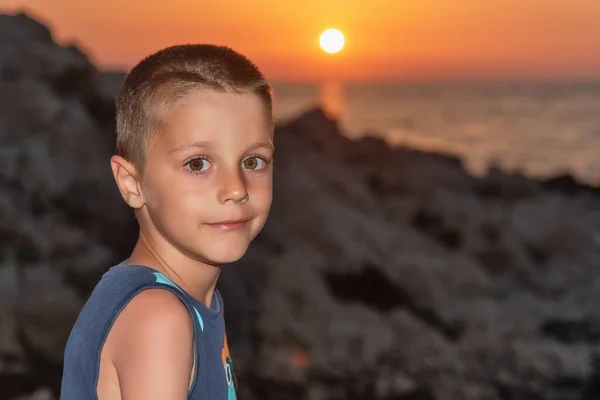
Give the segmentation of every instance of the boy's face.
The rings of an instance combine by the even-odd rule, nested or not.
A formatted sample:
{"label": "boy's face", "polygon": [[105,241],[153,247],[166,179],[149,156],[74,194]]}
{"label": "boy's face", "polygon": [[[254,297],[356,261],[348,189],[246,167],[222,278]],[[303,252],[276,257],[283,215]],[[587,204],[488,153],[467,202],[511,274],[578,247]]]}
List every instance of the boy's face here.
{"label": "boy's face", "polygon": [[272,193],[273,125],[265,116],[264,105],[258,97],[252,94],[236,95],[206,90],[191,93],[165,114],[164,128],[156,137],[148,149],[143,186],[143,193],[145,205],[142,217],[172,246],[186,256],[212,264],[220,264],[236,261],[244,255],[249,244],[264,226],[271,206]]}

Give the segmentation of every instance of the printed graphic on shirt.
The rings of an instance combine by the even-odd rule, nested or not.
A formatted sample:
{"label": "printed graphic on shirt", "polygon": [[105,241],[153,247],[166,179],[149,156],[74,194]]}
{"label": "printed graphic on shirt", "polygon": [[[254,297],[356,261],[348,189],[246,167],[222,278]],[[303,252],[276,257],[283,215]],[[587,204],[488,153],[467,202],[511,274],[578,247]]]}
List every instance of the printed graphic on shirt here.
{"label": "printed graphic on shirt", "polygon": [[229,351],[226,334],[225,333],[224,341],[224,345],[222,351],[222,360],[225,371],[228,387],[228,400],[236,400],[237,380],[233,369],[231,357]]}

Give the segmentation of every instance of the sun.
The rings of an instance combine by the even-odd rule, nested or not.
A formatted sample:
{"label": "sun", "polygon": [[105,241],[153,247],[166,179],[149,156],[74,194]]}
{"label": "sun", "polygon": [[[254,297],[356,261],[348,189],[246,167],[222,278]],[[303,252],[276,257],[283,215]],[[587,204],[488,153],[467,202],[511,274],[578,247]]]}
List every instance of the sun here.
{"label": "sun", "polygon": [[338,53],[344,46],[344,36],[339,30],[333,29],[327,29],[321,34],[320,39],[320,45],[323,50],[328,53]]}

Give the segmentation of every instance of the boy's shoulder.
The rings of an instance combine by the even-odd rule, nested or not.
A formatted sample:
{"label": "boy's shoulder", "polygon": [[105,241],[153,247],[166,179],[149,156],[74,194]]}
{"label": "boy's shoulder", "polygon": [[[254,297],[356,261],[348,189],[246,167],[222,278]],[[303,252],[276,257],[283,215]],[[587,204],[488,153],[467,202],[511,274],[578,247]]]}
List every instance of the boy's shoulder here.
{"label": "boy's shoulder", "polygon": [[186,294],[173,284],[168,284],[168,279],[158,272],[146,267],[120,264],[112,267],[104,273],[92,291],[80,312],[71,332],[69,341],[71,346],[78,347],[82,346],[87,342],[97,340],[100,344],[112,328],[117,319],[125,320],[137,325],[147,322],[154,323],[159,326],[174,325],[187,329],[197,313],[201,325],[201,315],[195,311],[194,305]]}
{"label": "boy's shoulder", "polygon": [[108,332],[119,315],[127,308],[134,308],[150,318],[158,318],[161,311],[153,308],[162,302],[169,304],[171,309],[176,308],[181,319],[185,318],[185,324],[191,319],[196,332],[210,335],[215,334],[219,335],[222,329],[224,308],[223,300],[218,289],[214,291],[211,307],[207,307],[177,285],[163,274],[149,267],[135,265],[119,264],[112,267],[102,276],[85,303],[74,326],[74,331],[83,332],[83,337],[91,330],[100,333]]}
{"label": "boy's shoulder", "polygon": [[[114,266],[104,273],[89,297],[84,308],[88,307],[88,303],[94,303],[93,309],[98,309],[99,304],[104,308],[112,309],[118,313],[133,300],[143,294],[142,299],[147,299],[151,301],[155,297],[161,297],[166,296],[178,301],[198,320],[201,330],[203,330],[205,318],[211,319],[223,313],[223,300],[218,289],[215,289],[211,307],[206,307],[163,274],[149,267],[141,265],[131,265],[122,263]],[[166,290],[148,290],[150,289],[166,289]],[[144,293],[150,291],[151,294]]]}

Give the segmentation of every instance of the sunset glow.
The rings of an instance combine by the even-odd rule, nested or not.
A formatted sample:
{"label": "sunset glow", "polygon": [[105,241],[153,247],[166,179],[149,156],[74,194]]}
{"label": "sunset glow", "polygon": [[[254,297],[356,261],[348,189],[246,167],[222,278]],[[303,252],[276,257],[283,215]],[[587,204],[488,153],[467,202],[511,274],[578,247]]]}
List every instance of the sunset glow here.
{"label": "sunset glow", "polygon": [[[149,53],[166,46],[186,42],[207,42],[227,45],[249,56],[272,79],[291,81],[319,81],[333,77],[346,80],[386,80],[539,79],[580,79],[600,76],[600,54],[598,50],[600,2],[587,0],[556,1],[538,0],[451,0],[426,0],[412,1],[380,0],[349,2],[345,0],[286,2],[275,0],[200,2],[177,0],[162,2],[107,0],[88,2],[77,0],[0,0],[0,10],[14,12],[25,8],[32,15],[50,25],[56,39],[63,43],[75,42],[100,68],[128,68]],[[325,29],[333,26],[345,35],[344,48],[333,57],[319,46],[318,39]]]}

